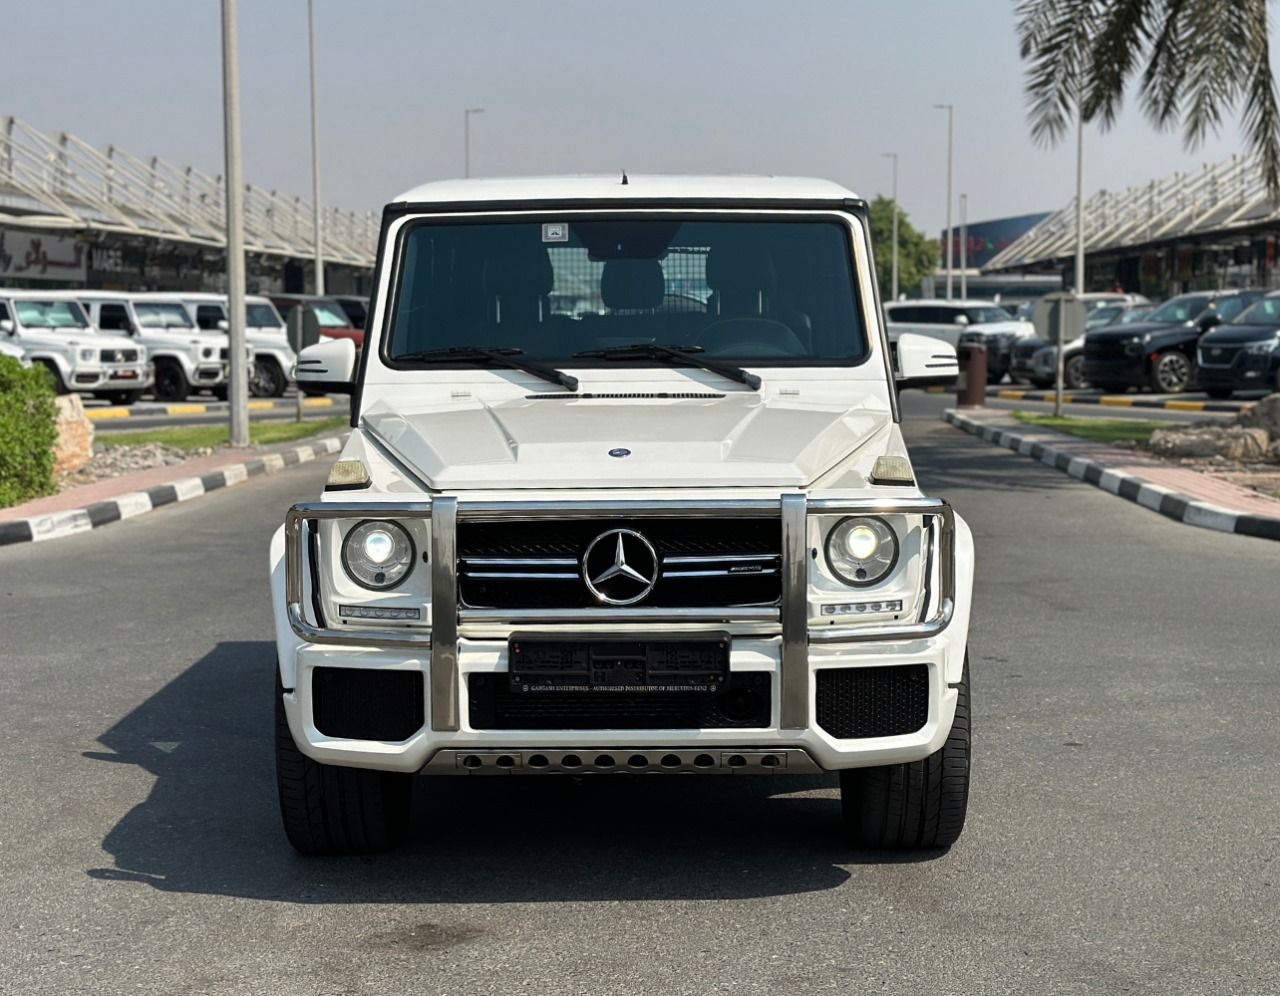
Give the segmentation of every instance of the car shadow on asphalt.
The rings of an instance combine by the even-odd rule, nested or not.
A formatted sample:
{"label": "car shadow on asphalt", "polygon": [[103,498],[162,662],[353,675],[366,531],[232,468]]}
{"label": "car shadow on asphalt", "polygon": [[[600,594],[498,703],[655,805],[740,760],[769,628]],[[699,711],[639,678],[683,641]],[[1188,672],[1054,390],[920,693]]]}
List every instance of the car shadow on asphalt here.
{"label": "car shadow on asphalt", "polygon": [[1031,458],[966,433],[948,424],[917,419],[908,424],[904,432],[914,468],[924,493],[946,497],[950,490],[957,489],[1053,496],[1063,489],[1086,488],[1091,487],[1067,474]]}
{"label": "car shadow on asphalt", "polygon": [[147,799],[124,813],[102,842],[115,865],[87,870],[97,880],[146,883],[160,890],[309,903],[477,903],[755,898],[831,889],[850,879],[846,865],[926,861],[944,852],[900,853],[854,850],[842,841],[837,785],[832,777],[733,776],[441,777],[416,779],[413,831],[403,846],[384,856],[332,859],[301,858],[285,842],[276,804],[272,748],[274,643],[228,642],[220,645],[98,737],[106,751],[85,754],[94,761],[138,765],[156,778]]}

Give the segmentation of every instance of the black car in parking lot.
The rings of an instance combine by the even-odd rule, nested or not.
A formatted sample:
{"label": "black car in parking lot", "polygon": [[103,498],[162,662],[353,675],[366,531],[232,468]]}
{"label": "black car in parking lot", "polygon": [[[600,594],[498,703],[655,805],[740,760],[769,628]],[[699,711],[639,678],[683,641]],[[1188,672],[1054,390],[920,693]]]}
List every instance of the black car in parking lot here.
{"label": "black car in parking lot", "polygon": [[1211,398],[1227,399],[1237,390],[1280,390],[1280,292],[1270,294],[1254,302],[1234,319],[1215,328],[1200,338],[1197,351],[1197,381]]}
{"label": "black car in parking lot", "polygon": [[1093,386],[1108,392],[1124,391],[1130,387],[1147,388],[1163,393],[1178,393],[1187,389],[1194,379],[1196,346],[1201,336],[1216,326],[1235,317],[1266,292],[1260,289],[1224,292],[1196,292],[1173,297],[1153,312],[1146,321],[1120,326],[1111,326],[1085,333],[1083,377]]}

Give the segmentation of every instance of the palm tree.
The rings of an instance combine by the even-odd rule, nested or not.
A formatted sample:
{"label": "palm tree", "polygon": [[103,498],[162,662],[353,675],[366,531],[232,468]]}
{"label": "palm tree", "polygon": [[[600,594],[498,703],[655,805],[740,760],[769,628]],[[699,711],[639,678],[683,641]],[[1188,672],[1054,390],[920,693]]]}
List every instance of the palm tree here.
{"label": "palm tree", "polygon": [[1026,84],[1033,138],[1056,145],[1077,117],[1111,127],[1122,103],[1126,86],[1136,78],[1142,110],[1158,129],[1181,125],[1186,146],[1194,147],[1221,124],[1224,113],[1242,108],[1242,126],[1248,146],[1259,162],[1272,197],[1280,200],[1280,111],[1270,63],[1267,0],[1017,0],[1019,51],[1027,63]]}

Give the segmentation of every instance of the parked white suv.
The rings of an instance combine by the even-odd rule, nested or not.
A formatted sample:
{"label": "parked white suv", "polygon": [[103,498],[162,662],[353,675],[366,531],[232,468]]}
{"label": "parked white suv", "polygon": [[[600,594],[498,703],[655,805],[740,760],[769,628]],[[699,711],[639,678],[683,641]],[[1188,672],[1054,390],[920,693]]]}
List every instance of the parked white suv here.
{"label": "parked white suv", "polygon": [[[285,323],[269,298],[249,294],[246,298],[246,336],[253,358],[249,382],[250,394],[256,397],[278,397],[283,395],[290,384],[296,356],[288,341]],[[229,328],[226,294],[206,293],[184,293],[182,299],[202,331],[224,332]]]}
{"label": "parked white suv", "polygon": [[200,331],[178,295],[144,295],[106,291],[65,292],[81,301],[89,311],[91,322],[104,331],[117,331],[146,346],[155,369],[154,397],[163,402],[182,402],[195,390],[208,389],[217,397],[226,398],[228,346],[228,336]]}
{"label": "parked white suv", "polygon": [[88,393],[116,404],[131,404],[151,385],[152,373],[145,347],[121,336],[100,333],[91,323],[78,303],[55,292],[0,290],[0,340],[20,350],[28,361],[41,364],[48,370],[58,393]]}
{"label": "parked white suv", "polygon": [[986,346],[988,381],[998,383],[1010,370],[1013,344],[1036,333],[1031,321],[1016,318],[994,301],[969,299],[957,300],[926,299],[891,302],[884,306],[890,341],[894,343],[901,332],[909,332],[932,336],[956,346],[964,342],[977,342]]}
{"label": "parked white suv", "polygon": [[[872,274],[866,203],[838,185],[800,178],[632,177],[446,181],[413,189],[386,208],[366,342],[353,386],[354,344],[327,340],[299,352],[299,383],[354,392],[351,433],[320,500],[294,505],[270,546],[270,573],[277,645],[276,742],[280,802],[287,838],[303,853],[367,852],[392,845],[406,829],[412,776],[612,773],[840,774],[848,837],[862,847],[948,847],[962,831],[969,779],[969,689],[966,656],[974,557],[971,531],[946,502],[920,492],[900,430],[895,380]],[[956,378],[955,351],[934,339],[900,335],[896,363],[905,384]]]}

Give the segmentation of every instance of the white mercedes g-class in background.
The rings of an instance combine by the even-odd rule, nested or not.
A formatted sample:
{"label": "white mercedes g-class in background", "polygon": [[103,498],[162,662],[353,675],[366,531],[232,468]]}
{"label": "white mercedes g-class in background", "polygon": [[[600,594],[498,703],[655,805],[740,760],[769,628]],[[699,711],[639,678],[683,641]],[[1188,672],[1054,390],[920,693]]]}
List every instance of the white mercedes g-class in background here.
{"label": "white mercedes g-class in background", "polygon": [[229,338],[224,334],[200,332],[178,295],[157,296],[107,291],[61,292],[81,301],[89,311],[90,321],[103,331],[118,331],[146,347],[154,365],[154,396],[161,402],[182,402],[194,391],[208,389],[217,397],[226,398]]}
{"label": "white mercedes g-class in background", "polygon": [[[269,548],[276,641],[276,757],[280,805],[287,838],[303,853],[357,853],[391,847],[407,831],[412,776],[649,773],[799,775],[838,772],[849,841],[863,847],[946,848],[960,836],[968,803],[970,706],[966,647],[975,554],[970,530],[945,501],[921,494],[901,434],[895,382],[874,277],[865,201],[835,184],[802,178],[631,177],[442,181],[408,191],[385,210],[367,338],[353,385],[354,344],[327,340],[299,352],[299,382],[352,393],[352,431],[320,500],[292,506]],[[897,369],[903,385],[955,380],[955,350],[931,337],[900,336]]]}
{"label": "white mercedes g-class in background", "polygon": [[[291,382],[296,355],[289,343],[285,322],[268,298],[249,294],[246,299],[246,338],[253,356],[249,377],[249,391],[253,397],[281,397]],[[198,327],[203,331],[226,332],[229,326],[225,294],[187,292],[182,295],[183,302],[192,314]]]}
{"label": "white mercedes g-class in background", "polygon": [[145,347],[122,336],[101,333],[91,323],[78,303],[57,292],[2,290],[0,294],[0,340],[19,349],[28,361],[40,364],[48,371],[58,393],[85,393],[119,404],[132,404],[152,382],[152,370]]}

